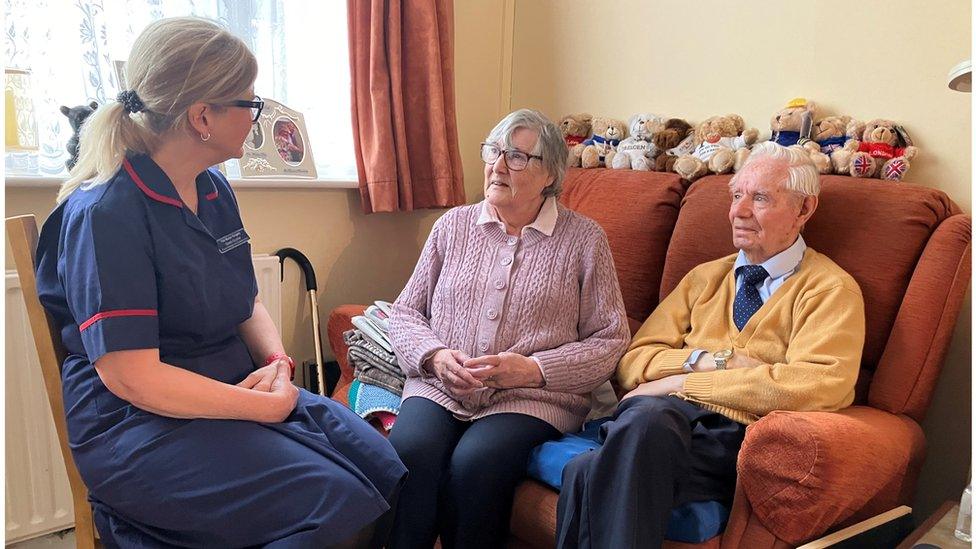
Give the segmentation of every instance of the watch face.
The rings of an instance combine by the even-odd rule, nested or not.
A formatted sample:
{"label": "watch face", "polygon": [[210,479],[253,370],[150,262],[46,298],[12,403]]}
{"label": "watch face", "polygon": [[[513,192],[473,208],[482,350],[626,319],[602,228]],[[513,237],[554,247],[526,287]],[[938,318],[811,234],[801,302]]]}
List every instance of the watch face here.
{"label": "watch face", "polygon": [[732,356],[733,351],[729,349],[724,349],[726,350],[721,350],[714,353],[713,356],[714,358],[726,360]]}

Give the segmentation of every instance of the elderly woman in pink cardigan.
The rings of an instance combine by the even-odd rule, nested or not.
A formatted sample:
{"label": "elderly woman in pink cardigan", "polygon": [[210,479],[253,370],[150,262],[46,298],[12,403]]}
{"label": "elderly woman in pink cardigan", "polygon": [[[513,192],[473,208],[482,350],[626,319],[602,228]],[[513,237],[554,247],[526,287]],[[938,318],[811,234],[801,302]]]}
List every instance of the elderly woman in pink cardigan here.
{"label": "elderly woman in pink cardigan", "polygon": [[485,164],[484,202],[451,209],[435,223],[412,276],[394,305],[390,333],[398,361],[407,375],[400,414],[389,439],[410,472],[399,499],[391,548],[431,548],[439,535],[444,548],[503,547],[514,489],[525,473],[527,459],[534,446],[580,427],[590,408],[589,393],[609,379],[630,340],[621,295],[606,235],[595,222],[557,203],[568,152],[558,127],[537,111],[522,109],[509,114],[492,130],[480,151]]}

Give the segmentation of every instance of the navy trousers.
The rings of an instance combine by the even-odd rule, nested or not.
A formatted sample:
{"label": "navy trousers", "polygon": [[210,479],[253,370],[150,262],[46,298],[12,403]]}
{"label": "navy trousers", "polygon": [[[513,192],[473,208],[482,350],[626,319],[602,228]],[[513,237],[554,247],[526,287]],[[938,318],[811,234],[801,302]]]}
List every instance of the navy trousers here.
{"label": "navy trousers", "polygon": [[636,548],[661,547],[673,507],[694,501],[732,501],[736,478],[736,458],[745,433],[744,425],[676,397],[640,397],[624,399],[612,419],[601,426],[601,448],[581,454],[569,462],[564,469],[557,511],[557,547],[562,549],[579,548]]}
{"label": "navy trousers", "polygon": [[439,535],[444,548],[503,548],[507,537],[514,488],[525,476],[529,454],[534,447],[561,434],[545,421],[524,414],[510,413],[491,415],[472,422],[460,421],[440,405],[421,397],[411,397],[404,401],[389,439],[408,471],[408,478],[401,491],[389,545],[392,549],[431,548]]}

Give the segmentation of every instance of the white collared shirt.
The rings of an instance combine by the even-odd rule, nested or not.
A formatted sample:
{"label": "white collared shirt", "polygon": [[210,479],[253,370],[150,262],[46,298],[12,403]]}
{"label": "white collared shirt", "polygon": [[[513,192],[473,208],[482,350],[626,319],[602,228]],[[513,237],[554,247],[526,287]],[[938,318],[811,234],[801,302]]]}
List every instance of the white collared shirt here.
{"label": "white collared shirt", "polygon": [[[552,236],[558,216],[557,202],[555,197],[548,197],[545,200],[537,216],[533,222],[522,228],[522,237],[526,230],[531,228],[547,236]],[[500,225],[503,232],[507,231],[504,223],[499,217],[494,207],[489,204],[487,200],[483,200],[482,205],[481,212],[476,224],[480,225],[494,222]]]}
{"label": "white collared shirt", "polygon": [[[801,234],[791,246],[760,264],[770,275],[756,286],[763,303],[767,302],[770,297],[797,269],[807,247]],[[744,252],[740,250],[733,267],[733,273],[741,266],[752,264],[747,258]],[[744,279],[744,275],[736,275],[736,292],[740,289]]]}

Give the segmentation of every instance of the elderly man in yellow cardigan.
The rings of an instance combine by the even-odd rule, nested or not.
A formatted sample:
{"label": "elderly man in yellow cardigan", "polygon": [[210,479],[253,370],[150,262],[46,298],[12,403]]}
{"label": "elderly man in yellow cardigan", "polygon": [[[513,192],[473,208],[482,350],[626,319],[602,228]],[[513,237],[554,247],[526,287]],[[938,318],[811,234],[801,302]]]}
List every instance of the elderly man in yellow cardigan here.
{"label": "elderly man in yellow cardigan", "polygon": [[736,459],[747,425],[774,410],[834,411],[852,404],[865,334],[863,297],[854,279],[829,258],[806,246],[800,232],[817,208],[820,184],[817,170],[802,150],[766,143],[756,146],[742,169],[730,180],[732,240],[739,253],[697,266],[654,311],[634,337],[616,372],[620,385],[629,390],[612,419],[601,426],[601,448],[577,456],[565,466],[557,514],[557,544],[559,548],[660,547],[673,507],[695,501],[731,501],[735,485]]}

